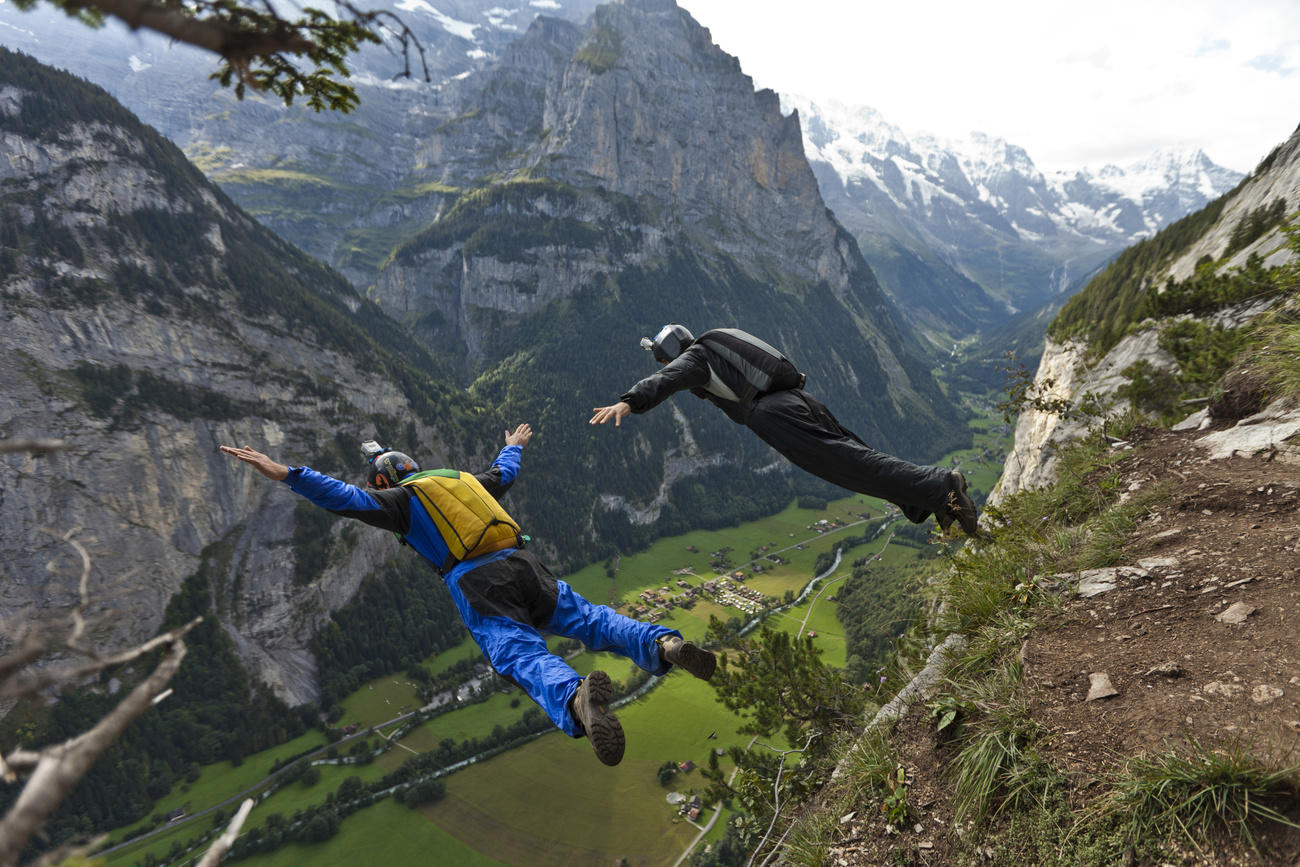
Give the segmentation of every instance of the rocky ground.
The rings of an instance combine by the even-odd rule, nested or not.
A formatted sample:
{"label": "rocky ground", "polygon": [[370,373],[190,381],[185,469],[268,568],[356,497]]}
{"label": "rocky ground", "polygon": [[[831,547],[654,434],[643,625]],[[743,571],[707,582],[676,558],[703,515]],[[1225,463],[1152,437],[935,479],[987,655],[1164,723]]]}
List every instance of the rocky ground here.
{"label": "rocky ground", "polygon": [[[1300,416],[1266,419],[1275,429],[1262,437],[1260,424],[1179,429],[1142,429],[1135,434],[1119,467],[1119,489],[1132,496],[1159,485],[1157,504],[1125,544],[1127,565],[1080,575],[1079,593],[1039,622],[1022,647],[1023,687],[1034,717],[1050,732],[1038,749],[1068,779],[1073,809],[1093,801],[1098,781],[1132,755],[1200,743],[1215,746],[1235,742],[1283,766],[1300,766],[1300,463],[1295,446],[1285,444],[1300,425]],[[891,739],[909,773],[908,800],[917,813],[909,828],[891,834],[875,816],[845,819],[843,837],[826,862],[833,865],[894,864],[1013,863],[970,836],[981,832],[954,824],[947,765],[955,748],[939,741],[927,707],[919,702],[897,726]],[[1227,839],[1210,850],[1178,852],[1168,863],[1215,865],[1300,865],[1300,830],[1272,827],[1263,835],[1259,851]],[[1300,809],[1293,804],[1292,819],[1300,821]]]}

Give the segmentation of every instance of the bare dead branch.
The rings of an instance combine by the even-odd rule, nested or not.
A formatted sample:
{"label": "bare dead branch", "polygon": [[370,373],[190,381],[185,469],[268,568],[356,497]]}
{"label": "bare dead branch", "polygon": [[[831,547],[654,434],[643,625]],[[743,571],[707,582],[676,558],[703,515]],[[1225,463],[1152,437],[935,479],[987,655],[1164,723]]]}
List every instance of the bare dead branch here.
{"label": "bare dead branch", "polygon": [[[775,777],[773,788],[773,815],[766,832],[747,863],[747,867],[751,867],[768,840],[780,816],[782,808],[780,797],[780,784],[785,762],[788,756],[792,754],[804,754],[814,739],[820,736],[820,732],[812,732],[801,749],[779,750],[764,743],[758,744],[776,753],[781,757]],[[770,859],[770,855],[762,864],[766,865]]]}
{"label": "bare dead branch", "polygon": [[[0,822],[0,867],[12,867],[31,837],[63,800],[108,746],[118,738],[126,726],[152,705],[153,698],[161,693],[180,666],[186,652],[183,636],[201,620],[197,618],[187,624],[140,646],[131,658],[143,655],[141,649],[150,645],[171,644],[168,652],[152,673],[90,730],[69,740],[38,751],[30,778],[10,810]],[[6,761],[9,766],[30,767],[31,751],[19,750]]]}
{"label": "bare dead branch", "polygon": [[411,77],[410,49],[413,45],[418,53],[424,78],[427,83],[432,80],[428,70],[426,54],[422,43],[401,17],[388,10],[373,10],[365,13],[350,2],[338,2],[338,6],[345,9],[357,19],[375,22],[375,26],[390,34],[400,46],[404,67],[403,71],[394,75],[393,79]]}
{"label": "bare dead branch", "polygon": [[8,655],[0,658],[0,690],[14,672],[18,671],[37,659],[43,654],[46,648],[46,641],[34,633],[28,633],[19,648]]}
{"label": "bare dead branch", "polygon": [[17,439],[0,441],[0,454],[23,452],[42,455],[65,449],[68,447],[62,439],[47,439],[21,438]]}
{"label": "bare dead branch", "polygon": [[0,699],[17,698],[32,695],[53,684],[74,682],[111,667],[135,660],[160,647],[174,642],[203,620],[198,617],[189,623],[135,647],[106,657],[96,657],[89,662],[54,668],[13,677],[0,685]]}
{"label": "bare dead branch", "polygon": [[243,824],[254,805],[254,800],[249,798],[244,800],[239,809],[223,833],[214,843],[195,867],[216,867],[234,843]]}
{"label": "bare dead branch", "polygon": [[32,862],[31,867],[48,867],[48,865],[62,865],[74,859],[88,860],[89,854],[102,846],[108,840],[109,834],[101,834],[86,842],[64,844],[44,854],[39,860]]}

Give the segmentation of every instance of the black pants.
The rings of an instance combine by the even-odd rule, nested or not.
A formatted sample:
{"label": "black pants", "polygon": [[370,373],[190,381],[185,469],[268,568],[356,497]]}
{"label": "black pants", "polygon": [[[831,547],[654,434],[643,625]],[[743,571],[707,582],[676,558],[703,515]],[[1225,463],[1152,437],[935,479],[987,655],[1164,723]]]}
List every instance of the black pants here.
{"label": "black pants", "polygon": [[825,480],[852,491],[884,499],[896,505],[911,522],[919,523],[945,507],[950,470],[933,466],[919,466],[873,449],[851,431],[843,427],[825,406],[799,388],[767,394],[752,404],[748,425],[758,436],[797,466]]}

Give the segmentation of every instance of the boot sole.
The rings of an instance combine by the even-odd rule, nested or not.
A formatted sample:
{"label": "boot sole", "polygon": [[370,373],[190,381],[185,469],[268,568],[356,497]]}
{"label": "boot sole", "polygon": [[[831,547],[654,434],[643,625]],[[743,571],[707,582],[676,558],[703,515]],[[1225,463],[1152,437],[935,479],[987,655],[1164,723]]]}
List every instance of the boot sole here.
{"label": "boot sole", "polygon": [[612,685],[606,672],[597,670],[590,674],[581,687],[585,692],[584,705],[591,710],[590,717],[584,720],[586,734],[599,760],[610,767],[620,763],[625,751],[625,736],[620,723],[608,709]]}
{"label": "boot sole", "polygon": [[979,532],[974,504],[966,494],[967,484],[964,475],[959,472],[953,471],[960,483],[959,487],[950,487],[950,499],[954,501],[953,506],[954,515],[948,519],[948,526],[943,527],[945,533],[955,518],[963,531],[969,536],[978,536]]}
{"label": "boot sole", "polygon": [[715,654],[689,643],[684,643],[675,654],[676,658],[674,665],[678,666],[695,677],[706,681],[710,680],[716,670],[717,662]]}

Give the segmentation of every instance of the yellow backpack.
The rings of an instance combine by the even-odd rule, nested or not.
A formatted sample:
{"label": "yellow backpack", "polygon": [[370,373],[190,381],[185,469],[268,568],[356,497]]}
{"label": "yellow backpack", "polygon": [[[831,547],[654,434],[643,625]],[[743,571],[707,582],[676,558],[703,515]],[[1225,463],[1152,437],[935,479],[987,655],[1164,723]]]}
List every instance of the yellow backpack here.
{"label": "yellow backpack", "polygon": [[417,473],[401,481],[399,486],[412,488],[449,548],[448,558],[439,568],[444,574],[460,561],[511,547],[523,547],[524,541],[519,526],[471,473],[449,469],[439,469]]}

